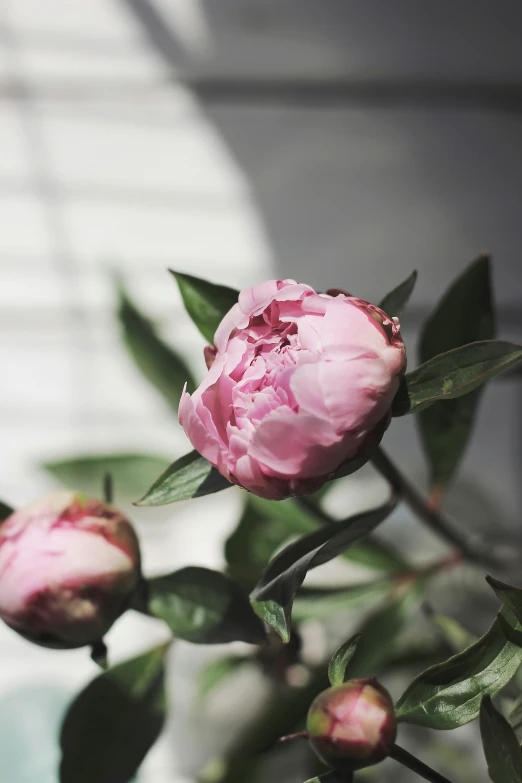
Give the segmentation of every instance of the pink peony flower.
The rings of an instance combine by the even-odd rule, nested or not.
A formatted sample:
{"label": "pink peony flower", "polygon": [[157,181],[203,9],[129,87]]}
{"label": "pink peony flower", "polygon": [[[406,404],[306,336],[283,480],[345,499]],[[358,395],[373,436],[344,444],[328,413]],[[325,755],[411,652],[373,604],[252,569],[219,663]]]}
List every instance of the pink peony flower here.
{"label": "pink peony flower", "polygon": [[69,648],[92,644],[100,640],[128,604],[129,599],[136,587],[140,576],[140,557],[138,541],[130,523],[118,510],[97,500],[67,490],[49,495],[15,512],[0,524],[0,617],[12,628],[28,639],[45,646]]}
{"label": "pink peony flower", "polygon": [[319,757],[326,763],[334,766],[354,770],[377,763],[387,756],[395,742],[397,727],[392,699],[386,689],[374,679],[354,679],[342,685],[328,689],[315,698],[309,710],[307,721],[307,729],[309,741]]}
{"label": "pink peony flower", "polygon": [[205,352],[209,373],[192,396],[183,392],[178,417],[195,449],[209,460],[227,479],[264,498],[275,499],[312,492],[352,462],[364,460],[370,446],[379,442],[389,423],[391,404],[407,362],[397,319],[390,319],[383,311],[363,300],[343,294],[317,294],[313,289],[292,280],[270,280],[240,293],[238,303],[228,312],[215,333],[215,346]]}

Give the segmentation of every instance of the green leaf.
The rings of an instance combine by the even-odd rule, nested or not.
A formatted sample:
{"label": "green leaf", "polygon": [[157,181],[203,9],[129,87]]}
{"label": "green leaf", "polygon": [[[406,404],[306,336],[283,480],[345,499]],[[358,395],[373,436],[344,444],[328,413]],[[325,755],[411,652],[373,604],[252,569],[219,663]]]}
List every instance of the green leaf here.
{"label": "green leaf", "polygon": [[363,634],[359,633],[352,637],[338,648],[332,657],[329,664],[328,673],[329,681],[332,686],[342,685],[345,680],[346,670],[355,653],[358,644]]}
{"label": "green leaf", "polygon": [[509,717],[510,722],[519,742],[522,741],[522,695],[520,695],[515,701],[512,707]]}
{"label": "green leaf", "polygon": [[277,633],[285,644],[289,643],[291,636],[291,607],[279,605],[276,601],[272,600],[259,601],[261,600],[251,599],[251,604],[253,609],[259,618]]}
{"label": "green leaf", "polygon": [[459,653],[466,649],[477,641],[476,637],[461,625],[458,621],[453,618],[429,610],[428,615],[432,623],[437,626],[443,639],[448,645],[452,652]]}
{"label": "green leaf", "polygon": [[481,698],[485,695],[494,696],[512,679],[522,661],[522,628],[511,611],[504,606],[488,632],[470,647],[446,661],[429,668],[413,681],[397,702],[396,713],[399,720],[438,729],[452,729],[474,720],[479,715]]}
{"label": "green leaf", "polygon": [[408,404],[395,409],[394,415],[403,415],[407,413],[419,412],[439,400],[451,400],[465,395],[474,390],[491,378],[507,369],[522,359],[522,347],[513,343],[497,340],[472,343],[435,357],[406,375],[404,381],[407,388]]}
{"label": "green leaf", "polygon": [[414,271],[411,275],[398,286],[385,296],[378,306],[390,317],[399,317],[402,313],[412,293],[418,276],[417,271]]}
{"label": "green leaf", "polygon": [[515,615],[520,623],[522,624],[522,589],[510,585],[502,582],[488,575],[486,576],[486,580],[502,603],[509,607]]}
{"label": "green leaf", "polygon": [[231,483],[226,479],[203,457],[197,451],[193,451],[180,458],[170,465],[150,487],[145,494],[135,505],[142,506],[159,506],[199,497],[217,492],[230,487]]}
{"label": "green leaf", "polygon": [[209,696],[211,692],[245,665],[252,660],[249,656],[232,655],[219,658],[204,666],[199,675],[199,697],[204,698]]}
{"label": "green leaf", "polygon": [[105,476],[109,474],[112,480],[117,501],[132,500],[151,483],[160,471],[165,470],[169,463],[168,458],[151,454],[129,453],[116,453],[79,456],[45,462],[42,467],[55,478],[67,487],[72,488],[90,495],[99,496],[102,491]]}
{"label": "green leaf", "polygon": [[330,588],[302,588],[295,598],[292,613],[295,622],[313,619],[323,619],[333,614],[343,611],[361,609],[369,603],[383,597],[386,592],[390,590],[393,581],[386,579],[381,579],[376,581],[355,584],[344,587]]}
{"label": "green leaf", "polygon": [[263,644],[267,639],[261,622],[254,612],[246,595],[234,581],[219,572],[199,567],[187,567],[168,575],[148,580],[148,608],[150,613],[166,622],[174,636],[198,644],[212,644],[242,641],[254,644]]}
{"label": "green leaf", "polygon": [[129,353],[140,371],[147,379],[162,395],[172,409],[177,413],[180,399],[185,383],[189,392],[193,392],[195,385],[192,376],[183,359],[159,337],[151,321],[141,313],[129,297],[121,283],[118,284],[119,301],[117,314],[122,330],[123,339]]}
{"label": "green leaf", "polygon": [[[424,326],[420,342],[420,361],[425,362],[438,355],[475,341],[492,340],[495,336],[495,329],[490,275],[490,257],[481,256],[467,268],[463,274],[452,284]],[[452,479],[463,456],[470,437],[481,391],[478,389],[462,398],[437,403],[422,412],[418,419],[423,446],[429,461],[432,485],[444,486]]]}
{"label": "green leaf", "polygon": [[221,321],[228,311],[238,302],[239,292],[231,288],[225,286],[214,284],[202,279],[170,270],[178,285],[186,310],[205,339],[212,345],[214,344],[214,335]]}
{"label": "green leaf", "polygon": [[4,520],[11,515],[14,511],[12,507],[5,503],[1,501],[0,502],[0,521]]}
{"label": "green leaf", "polygon": [[510,725],[503,715],[495,709],[489,696],[484,696],[480,709],[480,730],[490,778],[495,783],[522,783],[522,753],[515,733]]}
{"label": "green leaf", "polygon": [[161,646],[115,666],[97,677],[77,696],[66,714],[61,732],[62,759],[60,769],[60,783],[127,783],[132,779],[143,759],[160,734],[165,716],[165,690],[164,686],[166,646]]}
{"label": "green leaf", "polygon": [[285,610],[286,615],[290,613],[295,595],[305,578],[308,571],[331,560],[368,533],[384,520],[391,512],[395,506],[395,501],[391,501],[376,509],[354,516],[344,521],[323,527],[291,543],[270,562],[252,594],[252,599],[256,601],[273,601]]}

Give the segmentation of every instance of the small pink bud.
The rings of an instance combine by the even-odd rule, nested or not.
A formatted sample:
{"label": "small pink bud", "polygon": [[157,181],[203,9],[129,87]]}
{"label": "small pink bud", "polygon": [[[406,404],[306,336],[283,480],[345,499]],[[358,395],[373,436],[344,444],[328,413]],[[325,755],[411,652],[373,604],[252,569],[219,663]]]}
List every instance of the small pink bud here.
{"label": "small pink bud", "polygon": [[385,688],[373,679],[354,679],[342,685],[330,688],[319,695],[313,702],[308,712],[307,729],[310,743],[317,754],[324,762],[334,767],[350,770],[354,770],[375,764],[386,757],[394,744],[396,736],[396,721],[392,700]]}
{"label": "small pink bud", "polygon": [[0,524],[0,617],[13,629],[29,640],[47,647],[72,648],[92,644],[99,641],[126,608],[140,578],[140,556],[138,540],[131,524],[118,510],[97,500],[69,491],[52,493],[15,512]]}

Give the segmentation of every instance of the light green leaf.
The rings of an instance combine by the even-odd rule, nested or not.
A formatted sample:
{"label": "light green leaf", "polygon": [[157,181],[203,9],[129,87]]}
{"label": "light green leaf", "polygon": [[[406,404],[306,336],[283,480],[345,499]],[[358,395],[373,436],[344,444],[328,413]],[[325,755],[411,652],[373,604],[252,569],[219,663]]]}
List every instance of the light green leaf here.
{"label": "light green leaf", "polygon": [[123,285],[119,282],[118,289],[119,298],[117,315],[121,326],[123,340],[129,353],[140,371],[147,379],[162,395],[172,409],[177,413],[180,399],[185,383],[187,384],[187,391],[192,392],[195,386],[192,376],[183,359],[159,337],[155,328],[150,320],[140,311],[127,294]]}
{"label": "light green leaf", "polygon": [[252,597],[251,604],[253,609],[259,618],[277,633],[285,644],[289,643],[291,636],[291,607],[279,605],[275,600],[257,600]]}
{"label": "light green leaf", "polygon": [[160,646],[112,668],[97,677],[77,696],[65,716],[60,738],[62,753],[59,783],[128,783],[133,777],[145,756],[160,734],[165,716],[165,690],[164,686],[166,646]]}
{"label": "light green leaf", "polygon": [[11,515],[14,511],[12,507],[5,503],[1,501],[0,502],[0,521],[2,521]]}
{"label": "light green leaf", "polygon": [[151,454],[129,453],[114,453],[76,456],[44,463],[42,467],[65,486],[79,491],[89,495],[99,496],[102,492],[105,475],[111,475],[116,500],[120,502],[133,499],[148,486],[155,477],[169,465],[168,458]]}
{"label": "light green leaf", "polygon": [[414,271],[411,275],[382,299],[379,306],[390,318],[399,317],[402,313],[412,293],[418,276],[417,271]]}
{"label": "light green leaf", "polygon": [[467,394],[480,386],[489,379],[511,367],[522,359],[522,347],[513,343],[496,340],[471,343],[433,358],[405,376],[404,383],[407,391],[399,392],[394,401],[394,415],[419,412],[439,400],[451,400]]}
{"label": "light green leaf", "polygon": [[351,610],[361,609],[368,604],[381,598],[392,587],[392,580],[381,579],[376,581],[355,584],[344,587],[332,588],[302,588],[296,596],[292,611],[292,616],[295,622],[313,619],[323,619],[335,613]]}
{"label": "light green leaf", "polygon": [[148,580],[148,609],[151,614],[165,621],[175,637],[199,644],[213,644],[240,641],[256,644],[263,644],[266,640],[266,635],[262,624],[254,612],[246,595],[234,581],[219,572],[199,567],[187,567],[168,575]]}
{"label": "light green leaf", "polygon": [[208,697],[212,691],[233,675],[240,669],[252,660],[249,656],[232,655],[219,658],[208,663],[199,673],[199,695],[202,699]]}
{"label": "light green leaf", "polygon": [[338,648],[332,657],[329,664],[328,673],[329,681],[332,686],[342,685],[345,680],[346,671],[350,662],[354,655],[358,644],[363,634],[359,633],[352,637]]}
{"label": "light green leaf", "polygon": [[221,321],[226,314],[238,300],[239,292],[228,287],[211,283],[202,279],[170,270],[178,285],[186,310],[201,333],[210,344],[214,345],[214,334]]}
{"label": "light green leaf", "polygon": [[346,520],[319,529],[290,544],[270,562],[252,594],[252,599],[256,601],[273,601],[285,610],[286,614],[290,613],[295,595],[305,578],[308,571],[331,560],[371,531],[389,515],[395,506],[395,501],[391,501],[371,511],[356,515]]}
{"label": "light green leaf", "polygon": [[480,727],[483,745],[490,777],[493,783],[522,783],[522,752],[514,731],[503,715],[495,709],[489,696],[484,696],[480,710]]}
{"label": "light green leaf", "polygon": [[486,576],[486,580],[497,596],[504,604],[510,608],[522,625],[522,589],[510,585],[502,582],[488,575]]}
{"label": "light green leaf", "polygon": [[452,729],[478,718],[481,700],[484,695],[494,696],[512,679],[522,661],[522,628],[511,611],[503,607],[489,631],[470,647],[446,661],[429,668],[413,681],[396,704],[396,713],[399,720],[438,729]]}
{"label": "light green leaf", "polygon": [[142,506],[159,506],[215,493],[231,486],[230,482],[226,479],[203,457],[197,451],[192,451],[177,460],[168,467],[152,485],[145,494],[135,505]]}
{"label": "light green leaf", "polygon": [[[420,361],[425,362],[438,355],[475,341],[490,340],[495,337],[495,330],[490,275],[490,258],[482,255],[468,267],[452,284],[424,326],[420,342]],[[422,411],[418,419],[423,445],[429,461],[432,486],[443,486],[449,482],[455,473],[462,458],[471,434],[476,411],[482,389],[478,389],[457,399],[436,403]]]}

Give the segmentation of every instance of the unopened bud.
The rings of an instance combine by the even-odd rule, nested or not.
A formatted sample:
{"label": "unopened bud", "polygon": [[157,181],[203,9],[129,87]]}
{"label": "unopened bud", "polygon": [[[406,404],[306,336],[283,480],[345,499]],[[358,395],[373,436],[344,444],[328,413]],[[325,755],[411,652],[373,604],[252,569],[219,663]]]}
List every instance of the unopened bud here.
{"label": "unopened bud", "polygon": [[396,736],[396,721],[392,700],[385,688],[373,679],[354,679],[342,685],[330,688],[315,698],[308,712],[307,727],[309,740],[313,748],[322,761],[336,768],[354,770],[375,764],[386,757],[394,744]]}
{"label": "unopened bud", "polygon": [[138,540],[130,522],[115,508],[92,498],[67,491],[51,494],[15,512],[0,524],[0,617],[13,629],[29,640],[41,645],[58,648],[73,648],[97,643],[126,608],[140,578],[140,557]]}

